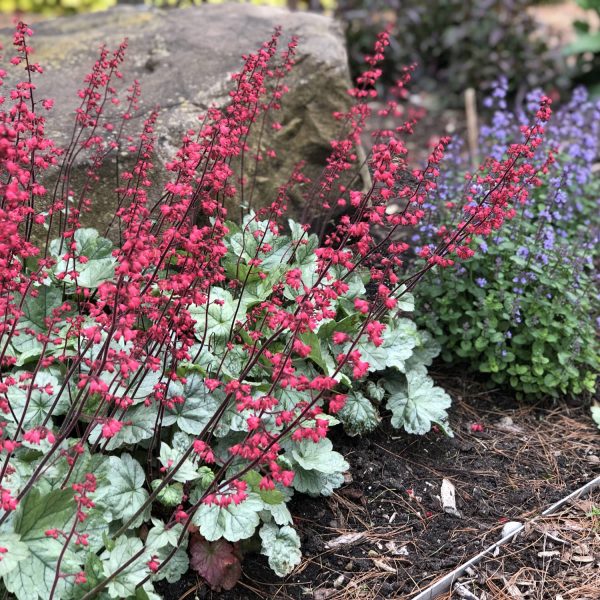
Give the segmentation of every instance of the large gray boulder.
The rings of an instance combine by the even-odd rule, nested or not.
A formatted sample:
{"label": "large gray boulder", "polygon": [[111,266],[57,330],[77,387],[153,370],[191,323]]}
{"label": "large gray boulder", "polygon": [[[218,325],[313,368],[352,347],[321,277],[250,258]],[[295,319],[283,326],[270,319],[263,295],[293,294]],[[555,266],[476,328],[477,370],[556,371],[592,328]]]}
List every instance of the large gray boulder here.
{"label": "large gray boulder", "polygon": [[[301,159],[307,161],[307,173],[313,177],[322,169],[329,149],[329,142],[339,131],[340,124],[332,118],[332,111],[346,109],[349,100],[346,91],[350,84],[343,36],[337,22],[324,16],[242,4],[223,4],[166,11],[142,6],[121,6],[105,12],[63,18],[35,24],[32,44],[35,50],[35,60],[44,66],[45,74],[37,79],[37,97],[49,97],[55,99],[55,108],[48,120],[47,131],[59,143],[65,143],[71,134],[74,110],[80,101],[76,94],[96,58],[101,43],[114,50],[125,36],[130,41],[123,70],[126,83],[138,78],[142,87],[142,113],[135,118],[135,129],[140,130],[144,118],[154,106],[160,105],[161,110],[156,129],[158,136],[157,163],[163,163],[173,155],[185,130],[198,127],[198,118],[211,104],[223,105],[231,88],[230,75],[241,68],[241,55],[257,49],[263,41],[268,40],[275,27],[281,25],[284,33],[280,46],[283,50],[292,34],[299,37],[297,64],[286,81],[291,91],[283,98],[283,109],[278,118],[284,126],[277,133],[268,128],[266,144],[276,149],[278,157],[258,179],[258,201],[270,202],[278,185],[287,179],[295,163]],[[93,222],[99,227],[111,211],[114,165],[107,165],[103,178],[104,185],[95,185]],[[80,164],[71,177],[75,185],[85,179],[85,164]],[[11,31],[1,30],[0,39],[7,43]],[[298,215],[301,209],[297,198],[291,212]],[[235,206],[231,206],[232,217],[237,217]]]}

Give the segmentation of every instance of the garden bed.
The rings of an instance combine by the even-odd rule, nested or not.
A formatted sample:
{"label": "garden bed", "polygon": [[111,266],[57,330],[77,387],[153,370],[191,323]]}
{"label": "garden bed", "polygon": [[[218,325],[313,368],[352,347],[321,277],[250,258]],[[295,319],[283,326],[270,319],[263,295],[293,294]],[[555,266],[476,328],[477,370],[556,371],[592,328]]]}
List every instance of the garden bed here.
{"label": "garden bed", "polygon": [[[550,408],[519,404],[497,391],[485,391],[481,385],[438,373],[437,382],[451,392],[456,401],[451,417],[455,435],[452,439],[433,433],[423,438],[402,435],[386,426],[367,438],[350,438],[339,432],[333,442],[352,466],[348,483],[329,498],[313,498],[297,495],[291,507],[303,544],[304,561],[288,578],[279,581],[271,574],[263,557],[248,555],[244,563],[244,575],[233,592],[212,593],[191,573],[177,584],[160,589],[166,600],[217,598],[242,600],[265,598],[409,598],[498,539],[506,520],[524,520],[535,515],[600,473],[600,435],[583,407],[563,404]],[[458,515],[444,513],[439,497],[444,478],[455,486]]]}

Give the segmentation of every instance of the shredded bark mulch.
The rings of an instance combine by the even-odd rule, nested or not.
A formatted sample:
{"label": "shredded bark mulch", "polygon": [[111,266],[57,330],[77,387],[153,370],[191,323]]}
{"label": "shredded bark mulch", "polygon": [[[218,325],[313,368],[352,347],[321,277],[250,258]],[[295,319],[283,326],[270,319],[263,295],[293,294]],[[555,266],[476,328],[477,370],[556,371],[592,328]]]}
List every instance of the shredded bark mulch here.
{"label": "shredded bark mulch", "polygon": [[[600,433],[591,420],[587,408],[562,403],[553,407],[519,404],[497,391],[485,391],[480,384],[438,372],[437,380],[456,400],[450,419],[456,436],[452,439],[435,432],[423,437],[405,435],[385,425],[371,437],[350,438],[340,432],[334,433],[334,448],[343,453],[351,466],[347,483],[329,498],[294,497],[291,508],[303,545],[304,562],[288,577],[280,580],[269,570],[264,556],[246,555],[242,578],[232,592],[211,592],[192,572],[177,583],[160,590],[166,600],[255,600],[259,599],[372,600],[411,597],[497,540],[506,521],[526,521],[600,474]],[[519,586],[525,568],[537,591],[547,589],[551,578],[564,581],[560,589],[585,589],[596,566],[580,561],[577,556],[597,556],[597,528],[593,549],[580,555],[569,545],[569,560],[564,562],[566,548],[560,548],[561,558],[538,558],[541,540],[529,541],[518,559],[503,554],[504,563],[489,566],[491,573],[505,571],[506,582],[492,575],[478,575],[483,599],[514,598],[507,593],[497,596],[503,585]],[[443,480],[455,488],[456,512],[443,510],[440,493]],[[546,598],[572,600],[588,596],[559,591],[551,595],[526,595],[526,586],[522,586],[522,598]],[[548,569],[543,584],[533,574],[542,564]],[[596,592],[589,598],[600,598],[596,579]]]}

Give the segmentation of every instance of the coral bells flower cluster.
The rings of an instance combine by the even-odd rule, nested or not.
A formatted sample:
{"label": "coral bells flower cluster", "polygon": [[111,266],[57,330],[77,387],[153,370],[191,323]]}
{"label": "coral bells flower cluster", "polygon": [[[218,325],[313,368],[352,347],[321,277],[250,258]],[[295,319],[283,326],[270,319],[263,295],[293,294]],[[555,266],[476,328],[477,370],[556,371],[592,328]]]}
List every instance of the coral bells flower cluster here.
{"label": "coral bells flower cluster", "polygon": [[[470,256],[473,235],[488,235],[514,216],[514,204],[522,201],[537,178],[531,161],[549,114],[549,100],[543,100],[534,125],[523,129],[524,141],[509,147],[505,159],[488,159],[471,179],[459,221],[440,232],[440,244],[421,248],[422,263],[410,274],[405,261],[411,249],[401,232],[425,219],[448,139],[436,144],[424,169],[409,169],[404,136],[412,130],[414,118],[377,134],[367,164],[372,175],[370,188],[360,192],[353,183],[360,168],[360,139],[371,110],[388,34],[379,35],[365,72],[350,93],[352,107],[336,115],[342,128],[320,177],[311,182],[298,164],[275,197],[253,210],[255,177],[239,172],[241,165],[269,160],[276,155],[259,139],[255,148],[251,128],[281,129],[272,116],[286,99],[285,75],[295,64],[296,39],[280,53],[281,31],[244,59],[225,108],[211,107],[193,130],[187,131],[173,160],[165,165],[169,180],[161,191],[154,188],[157,110],[147,113],[140,133],[129,131],[141,101],[141,84],[133,82],[122,99],[118,88],[128,43],[111,52],[103,47],[80,92],[73,137],[66,148],[58,148],[45,136],[45,119],[37,111],[51,109],[52,102],[35,96],[35,79],[43,70],[30,60],[29,29],[20,23],[15,33],[13,66],[25,74],[0,104],[0,323],[0,408],[3,414],[0,436],[0,525],[12,526],[11,512],[31,510],[34,501],[60,507],[61,524],[44,529],[45,540],[52,547],[55,576],[41,596],[58,599],[66,580],[85,583],[86,551],[103,564],[93,588],[81,597],[87,600],[108,586],[135,579],[134,589],[161,575],[194,526],[205,536],[210,517],[235,542],[242,536],[226,516],[252,509],[248,538],[276,498],[284,504],[288,487],[317,494],[340,485],[346,464],[327,439],[330,423],[346,409],[351,384],[378,369],[372,356],[386,352],[400,300],[428,270]],[[105,232],[82,226],[104,164],[117,153],[128,157],[114,184],[115,212]],[[321,231],[284,219],[287,200],[293,191],[305,196],[307,211],[324,225]],[[71,178],[77,157],[85,163],[86,181],[77,190]],[[241,223],[228,220],[227,207],[231,202],[247,207]],[[171,511],[165,523],[156,525],[151,508],[158,501]],[[152,519],[153,526],[142,541],[130,535]],[[52,191],[42,186],[47,170],[58,178]],[[395,90],[400,98],[410,78],[409,68]],[[386,114],[404,114],[393,102]],[[362,293],[367,280],[372,292]]]}

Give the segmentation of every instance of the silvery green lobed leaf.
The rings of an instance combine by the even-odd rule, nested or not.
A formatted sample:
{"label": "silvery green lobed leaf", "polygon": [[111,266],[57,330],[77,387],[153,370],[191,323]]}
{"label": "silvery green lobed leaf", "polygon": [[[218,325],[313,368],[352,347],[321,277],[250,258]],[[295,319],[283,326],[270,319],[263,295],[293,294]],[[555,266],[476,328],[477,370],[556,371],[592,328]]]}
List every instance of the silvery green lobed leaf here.
{"label": "silvery green lobed leaf", "polygon": [[[169,561],[157,574],[152,576],[152,581],[157,581],[165,579],[170,583],[177,583],[181,578],[189,569],[189,558],[185,542],[177,550]],[[171,548],[165,546],[157,552],[157,558],[159,562],[164,561]]]}
{"label": "silvery green lobed leaf", "polygon": [[197,339],[201,340],[206,339],[207,341],[213,336],[218,339],[224,339],[228,338],[234,319],[242,321],[245,319],[246,307],[243,303],[235,299],[229,291],[222,288],[212,287],[210,291],[210,295],[207,305],[190,305],[188,309],[192,317],[196,321],[195,328]]}
{"label": "silvery green lobed leaf", "polygon": [[285,501],[278,504],[265,504],[265,510],[261,514],[261,520],[264,522],[268,522],[272,519],[277,525],[288,525],[293,523],[293,519]]}
{"label": "silvery green lobed leaf", "polygon": [[232,542],[250,538],[253,534],[260,521],[259,512],[265,507],[258,494],[250,493],[247,498],[238,505],[232,504],[226,507],[202,504],[192,519],[194,524],[198,526],[201,534],[207,541],[214,541],[223,538]]}
{"label": "silvery green lobed leaf", "polygon": [[141,551],[141,555],[122,571],[112,579],[108,586],[108,591],[111,598],[128,598],[135,595],[137,584],[141,582],[149,572],[146,563],[150,558],[149,553],[145,551],[142,541],[137,538],[131,538],[124,536],[120,536],[111,550],[106,550],[101,556],[103,563],[103,572],[105,577],[111,576],[121,567]]}
{"label": "silvery green lobed leaf", "polygon": [[441,347],[438,342],[434,339],[430,332],[426,330],[418,330],[417,336],[419,341],[413,350],[413,354],[406,362],[406,370],[409,370],[419,365],[430,366],[435,358],[441,353]]}
{"label": "silvery green lobed leaf", "polygon": [[[416,325],[408,319],[402,318],[388,324],[382,336],[383,342],[380,346],[376,346],[364,335],[355,347],[361,352],[362,360],[369,363],[369,372],[381,371],[387,368],[394,367],[401,371],[405,371],[405,362],[412,356],[414,348],[418,341]],[[349,351],[352,343],[348,343],[344,348],[345,353]]]}
{"label": "silvery green lobed leaf", "polygon": [[[56,395],[60,387],[58,378],[46,371],[38,371],[34,381],[36,388],[40,387],[51,386],[53,392],[49,394],[42,389],[36,389],[31,387],[31,380],[28,380],[26,389],[21,389],[17,386],[11,386],[7,392],[7,396],[17,420],[21,419],[26,406],[24,425],[25,429],[41,426],[47,416],[57,416],[65,414],[69,407],[69,402],[66,394],[61,395],[53,408],[53,405],[57,397]],[[17,379],[22,372],[20,371],[14,374]],[[10,414],[6,417],[11,419]]]}
{"label": "silvery green lobed leaf", "polygon": [[326,474],[315,470],[305,470],[296,463],[292,462],[292,467],[295,473],[293,484],[294,489],[301,493],[305,493],[313,497],[321,495],[324,496],[330,496],[334,490],[344,484],[344,475],[340,472],[335,472],[330,474]]}
{"label": "silvery green lobed leaf", "polygon": [[[147,406],[141,404],[127,409],[123,418],[124,422],[120,431],[108,440],[106,447],[107,450],[111,451],[126,445],[133,445],[152,437],[157,423],[158,410],[154,404]],[[97,439],[101,433],[101,426],[97,426],[95,430],[90,436],[91,440]]]}
{"label": "silvery green lobed leaf", "polygon": [[279,527],[271,523],[264,524],[259,533],[262,542],[261,553],[268,557],[269,565],[279,577],[283,577],[291,573],[296,566],[301,563],[300,539],[296,531],[290,526]]}
{"label": "silvery green lobed leaf", "polygon": [[345,405],[337,414],[342,423],[347,434],[351,436],[361,435],[372,431],[378,426],[380,419],[377,409],[370,400],[358,392],[351,392],[347,397]]}
{"label": "silvery green lobed leaf", "polygon": [[210,392],[206,387],[201,376],[196,373],[191,373],[187,378],[186,382],[183,386],[180,382],[171,382],[168,393],[169,397],[180,396],[185,399],[183,403],[177,402],[172,409],[166,409],[162,424],[167,426],[175,424],[181,431],[193,435],[199,435],[214,415],[220,403],[218,399],[219,392]]}
{"label": "silvery green lobed leaf", "polygon": [[600,428],[600,405],[594,405],[590,408],[591,412],[592,418],[599,428]]}
{"label": "silvery green lobed leaf", "polygon": [[21,541],[21,537],[18,533],[0,532],[0,546],[6,550],[2,553],[2,559],[0,562],[0,577],[3,577],[16,568],[19,562],[29,557],[30,553],[29,549],[26,543]]}
{"label": "silvery green lobed leaf", "polygon": [[[30,554],[26,560],[21,560],[9,571],[4,580],[7,590],[15,595],[20,600],[48,600],[54,582],[57,562],[63,548],[63,541],[47,536],[46,531],[53,528],[67,530],[75,517],[75,506],[72,489],[52,491],[44,495],[34,488],[23,499],[18,508],[14,523],[14,533],[20,536],[20,541],[27,545]],[[64,555],[60,568],[66,572],[77,572],[80,568],[80,563],[72,549],[68,548]],[[66,595],[65,590],[72,588],[73,583],[66,578],[61,578],[58,587],[58,596]]]}
{"label": "silvery green lobed leaf", "polygon": [[83,256],[87,258],[87,262],[83,263],[70,259],[66,262],[63,258],[67,251],[64,240],[57,239],[52,241],[50,245],[50,253],[58,260],[54,269],[55,275],[76,270],[78,274],[75,280],[70,274],[65,276],[62,283],[76,285],[86,288],[96,288],[103,282],[114,278],[116,260],[112,255],[112,242],[106,238],[102,238],[94,228],[80,228],[75,231],[73,238],[76,244],[75,256]]}
{"label": "silvery green lobed leaf", "polygon": [[399,377],[385,382],[385,387],[390,396],[387,402],[387,408],[392,411],[392,425],[397,428],[403,427],[409,434],[424,435],[431,429],[432,424],[438,424],[447,430],[447,410],[451,404],[451,398],[442,388],[434,386],[433,380],[427,375],[426,369],[422,367],[410,371],[403,377]]}
{"label": "silvery green lobed leaf", "polygon": [[366,385],[366,392],[369,397],[370,398],[378,403],[382,401],[385,395],[385,390],[383,386],[379,382],[376,382],[369,380]]}
{"label": "silvery green lobed leaf", "polygon": [[[162,442],[160,448],[160,453],[159,460],[163,467],[168,471],[179,462],[184,453],[181,449],[174,447],[173,448],[164,442]],[[192,460],[186,459],[174,475],[173,480],[184,483],[200,478],[200,475]]]}
{"label": "silvery green lobed leaf", "polygon": [[[144,471],[140,464],[131,455],[124,453],[121,457],[113,456],[109,457],[109,485],[104,494],[102,499],[107,508],[112,514],[112,519],[119,519],[124,522],[130,519],[146,501],[149,494],[144,488],[145,478]],[[137,527],[149,516],[149,508],[137,518],[131,527]]]}
{"label": "silvery green lobed leaf", "polygon": [[183,529],[183,525],[178,523],[168,529],[163,522],[155,518],[151,518],[153,526],[148,532],[148,535],[146,539],[146,548],[152,551],[156,551],[166,546],[176,547],[178,543],[178,539],[181,534]]}
{"label": "silvery green lobed leaf", "polygon": [[332,443],[329,439],[325,438],[316,443],[309,440],[302,440],[291,444],[291,454],[294,460],[305,470],[314,470],[326,474],[331,474],[348,470],[349,466],[341,454],[332,449]]}

